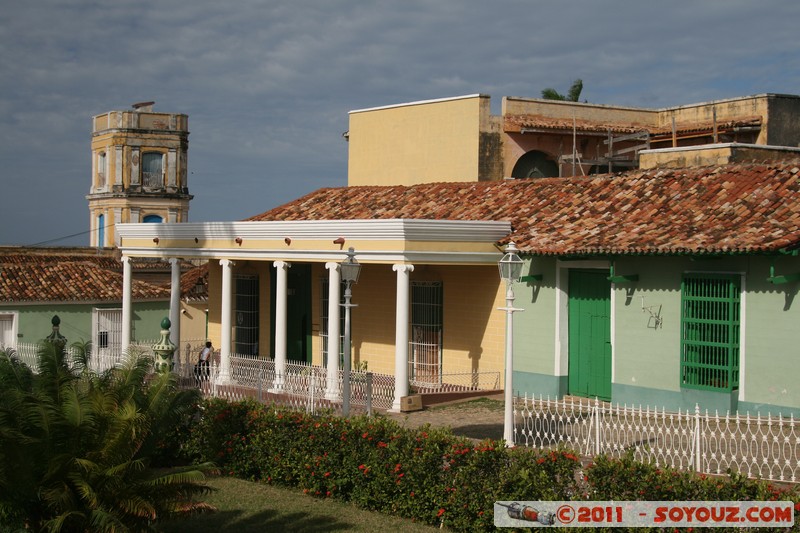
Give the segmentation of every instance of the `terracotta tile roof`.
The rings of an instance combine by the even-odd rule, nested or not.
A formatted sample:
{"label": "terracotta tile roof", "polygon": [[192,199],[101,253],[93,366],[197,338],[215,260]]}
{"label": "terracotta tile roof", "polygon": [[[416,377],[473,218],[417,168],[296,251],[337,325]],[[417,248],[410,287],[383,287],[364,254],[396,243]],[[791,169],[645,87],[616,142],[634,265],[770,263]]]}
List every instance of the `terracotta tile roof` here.
{"label": "terracotta tile roof", "polygon": [[180,281],[181,289],[180,288],[181,296],[184,300],[193,302],[206,301],[208,297],[208,277],[209,267],[207,262],[203,265],[193,268],[182,274]]}
{"label": "terracotta tile roof", "polygon": [[[557,119],[534,115],[509,115],[504,118],[504,131],[508,133],[518,133],[525,129],[531,129],[551,131],[572,131],[574,122],[570,119]],[[610,131],[616,134],[626,134],[646,131],[655,137],[669,137],[673,134],[671,125],[660,127],[644,124],[608,124],[600,122],[581,120],[576,120],[575,127],[578,132],[606,133]],[[724,121],[717,122],[717,133],[729,132],[740,127],[761,127],[762,120],[760,116],[750,116]],[[681,135],[703,132],[712,132],[714,127],[713,122],[700,122],[696,123],[676,123],[676,134]]]}
{"label": "terracotta tile roof", "polygon": [[[71,302],[101,302],[105,301],[122,302],[122,272],[120,262],[112,257],[106,256],[47,254],[3,251],[0,255],[0,302],[37,302],[48,301]],[[132,295],[134,300],[158,300],[169,299],[169,290],[133,278],[132,283]]]}
{"label": "terracotta tile roof", "polygon": [[249,220],[267,220],[391,219],[509,220],[514,230],[504,242],[513,239],[524,253],[550,255],[722,253],[757,253],[800,247],[800,161],[775,164],[742,164],[719,167],[634,171],[623,174],[565,178],[548,178],[481,183],[436,183],[411,186],[369,186],[322,189]]}
{"label": "terracotta tile roof", "polygon": [[[718,133],[727,132],[731,132],[737,128],[744,127],[752,128],[753,127],[760,128],[762,121],[761,116],[755,116],[751,117],[744,117],[732,120],[722,121],[718,121],[716,125]],[[714,122],[705,122],[676,124],[676,134],[707,133],[712,133],[714,128]],[[654,128],[650,128],[650,133],[656,137],[668,137],[672,135],[672,127],[669,125],[664,127]]]}
{"label": "terracotta tile roof", "polygon": [[[573,129],[573,119],[560,119],[536,115],[506,115],[504,118],[504,131],[508,133],[519,133],[524,129],[530,129],[554,131],[559,131],[563,130],[571,132]],[[593,121],[577,119],[574,124],[575,127],[578,132],[598,132],[605,133],[609,131],[623,134],[650,130],[646,125],[626,124],[609,124]]]}

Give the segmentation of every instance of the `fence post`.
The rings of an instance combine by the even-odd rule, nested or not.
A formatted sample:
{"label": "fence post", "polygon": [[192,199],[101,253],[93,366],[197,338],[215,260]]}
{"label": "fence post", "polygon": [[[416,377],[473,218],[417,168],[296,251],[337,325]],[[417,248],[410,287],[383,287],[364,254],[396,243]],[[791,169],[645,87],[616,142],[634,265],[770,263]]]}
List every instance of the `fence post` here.
{"label": "fence post", "polygon": [[316,371],[311,367],[310,385],[309,406],[308,412],[314,414],[314,397],[316,382]]}
{"label": "fence post", "polygon": [[211,387],[212,397],[218,397],[217,382],[217,374],[218,370],[215,362],[212,362],[212,368],[209,374],[208,379],[212,380]]}
{"label": "fence post", "polygon": [[258,384],[257,390],[258,398],[258,402],[261,403],[262,401],[262,393],[263,371],[263,366],[262,361],[258,358],[258,378],[257,376]]}
{"label": "fence post", "polygon": [[694,462],[694,467],[696,473],[701,471],[700,434],[700,410],[699,403],[696,403],[695,410],[695,438],[694,455],[695,453]]}
{"label": "fence post", "polygon": [[601,419],[600,414],[600,408],[599,399],[597,396],[595,399],[594,413],[595,423],[595,456],[599,455],[601,447],[600,444],[601,433],[600,428]]}
{"label": "fence post", "polygon": [[366,402],[367,416],[372,416],[372,394],[373,376],[372,372],[366,372]]}

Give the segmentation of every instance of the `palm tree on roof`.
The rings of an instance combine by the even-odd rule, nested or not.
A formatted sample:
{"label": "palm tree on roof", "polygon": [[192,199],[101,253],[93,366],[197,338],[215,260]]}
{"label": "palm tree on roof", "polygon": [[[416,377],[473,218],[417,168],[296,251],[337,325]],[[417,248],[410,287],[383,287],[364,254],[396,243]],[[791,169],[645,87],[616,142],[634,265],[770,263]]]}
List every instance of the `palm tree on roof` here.
{"label": "palm tree on roof", "polygon": [[573,83],[566,95],[563,95],[554,89],[552,88],[546,88],[541,91],[542,98],[550,100],[568,101],[573,102],[578,102],[583,88],[583,84],[582,79],[576,79]]}

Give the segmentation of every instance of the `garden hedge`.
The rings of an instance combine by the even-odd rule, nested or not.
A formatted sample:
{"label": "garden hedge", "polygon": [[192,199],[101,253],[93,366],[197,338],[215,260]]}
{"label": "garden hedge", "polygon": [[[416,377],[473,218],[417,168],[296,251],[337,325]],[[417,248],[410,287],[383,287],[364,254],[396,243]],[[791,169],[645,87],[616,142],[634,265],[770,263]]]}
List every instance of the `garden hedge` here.
{"label": "garden hedge", "polygon": [[298,488],[315,497],[344,499],[362,508],[408,518],[457,531],[493,531],[493,505],[494,501],[603,500],[682,501],[799,500],[797,491],[737,475],[705,476],[636,462],[629,456],[616,460],[602,456],[582,461],[575,452],[566,449],[544,450],[505,447],[503,441],[486,440],[478,443],[452,434],[449,430],[427,426],[410,430],[383,416],[343,418],[332,414],[310,414],[248,401],[232,403],[217,399],[205,400],[194,423],[185,427],[188,434],[179,436],[185,460],[214,462],[228,475],[271,484]]}

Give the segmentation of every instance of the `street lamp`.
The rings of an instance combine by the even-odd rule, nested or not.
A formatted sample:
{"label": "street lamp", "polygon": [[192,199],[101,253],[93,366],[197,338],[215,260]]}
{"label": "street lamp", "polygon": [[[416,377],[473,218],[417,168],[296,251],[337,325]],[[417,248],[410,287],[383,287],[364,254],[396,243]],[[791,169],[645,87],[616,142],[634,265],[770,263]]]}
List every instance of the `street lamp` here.
{"label": "street lamp", "polygon": [[340,270],[341,280],[345,283],[344,304],[342,304],[345,309],[344,338],[343,393],[343,400],[342,404],[343,416],[349,417],[351,388],[350,386],[351,358],[350,317],[350,309],[357,306],[350,303],[351,299],[351,285],[357,282],[360,272],[361,266],[355,258],[354,248],[350,247],[347,253],[347,257],[344,261],[340,263]]}
{"label": "street lamp", "polygon": [[518,254],[518,249],[512,241],[506,247],[505,254],[498,264],[501,279],[506,282],[506,307],[498,309],[506,311],[506,345],[505,350],[504,415],[504,438],[508,447],[514,446],[513,386],[513,312],[522,310],[513,307],[514,298],[513,284],[520,280],[523,263]]}

